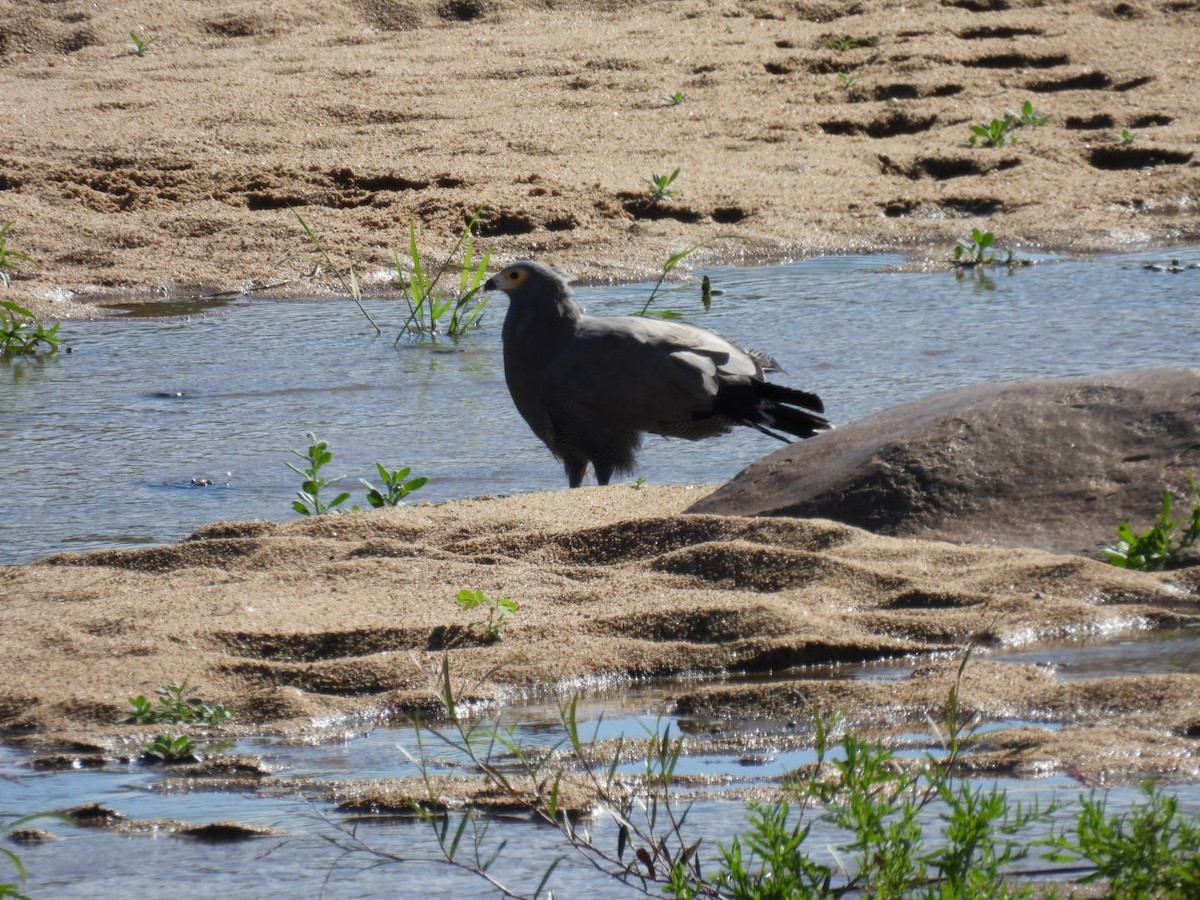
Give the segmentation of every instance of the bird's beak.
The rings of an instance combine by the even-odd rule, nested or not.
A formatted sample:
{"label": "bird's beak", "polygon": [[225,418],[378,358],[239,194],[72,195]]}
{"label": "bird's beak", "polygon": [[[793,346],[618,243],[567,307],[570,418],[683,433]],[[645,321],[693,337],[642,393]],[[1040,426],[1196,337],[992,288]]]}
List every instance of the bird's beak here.
{"label": "bird's beak", "polygon": [[493,276],[487,280],[483,286],[484,292],[496,290],[500,287],[497,281],[498,276]]}

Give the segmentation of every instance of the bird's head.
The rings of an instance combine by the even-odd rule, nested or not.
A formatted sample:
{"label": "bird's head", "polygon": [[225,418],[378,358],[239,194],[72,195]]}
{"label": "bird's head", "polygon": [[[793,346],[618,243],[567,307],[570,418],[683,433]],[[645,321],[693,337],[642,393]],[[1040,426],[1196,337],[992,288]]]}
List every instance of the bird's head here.
{"label": "bird's head", "polygon": [[500,290],[507,294],[510,301],[509,315],[528,316],[538,320],[553,319],[575,321],[580,314],[569,286],[570,278],[558,270],[542,263],[527,260],[512,263],[487,280],[483,287],[485,291]]}
{"label": "bird's head", "polygon": [[512,263],[490,278],[484,285],[484,291],[500,290],[509,295],[510,299],[517,294],[525,293],[536,295],[569,293],[569,278],[563,273],[547,265],[538,262],[525,260]]}

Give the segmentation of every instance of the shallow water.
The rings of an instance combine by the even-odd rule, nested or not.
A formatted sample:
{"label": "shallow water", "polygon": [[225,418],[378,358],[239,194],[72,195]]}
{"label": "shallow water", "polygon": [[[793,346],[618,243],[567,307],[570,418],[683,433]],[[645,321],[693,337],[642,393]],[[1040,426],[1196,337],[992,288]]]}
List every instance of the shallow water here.
{"label": "shallow water", "polygon": [[[183,795],[152,791],[165,770],[141,765],[113,765],[100,770],[54,772],[29,769],[16,749],[0,745],[0,771],[17,780],[0,780],[0,818],[36,810],[60,809],[86,802],[105,804],[132,819],[180,819],[192,824],[229,821],[274,829],[279,836],[215,845],[169,834],[129,835],[42,821],[58,839],[47,845],[17,848],[30,874],[26,892],[33,897],[149,896],[176,872],[188,872],[188,879],[171,883],[172,896],[200,898],[224,891],[233,897],[271,897],[286,889],[299,896],[350,897],[416,896],[445,898],[494,896],[478,879],[434,862],[438,852],[429,827],[408,817],[342,814],[326,801],[202,791]],[[768,720],[729,721],[672,715],[673,699],[690,687],[679,680],[590,684],[576,702],[583,740],[625,739],[639,743],[652,733],[687,737],[691,748],[675,769],[681,775],[713,779],[714,789],[772,784],[790,770],[814,762],[808,724]],[[327,781],[407,777],[421,774],[411,757],[435,760],[431,773],[463,774],[466,755],[426,735],[422,744],[412,728],[346,729],[333,739],[314,746],[265,737],[240,741],[220,752],[262,759],[277,776]],[[1196,629],[1180,629],[1108,643],[1085,641],[998,652],[990,659],[1052,666],[1063,677],[1196,671]],[[504,880],[530,892],[547,864],[566,850],[554,831],[510,815],[493,821],[486,845],[508,840],[496,873]],[[505,707],[500,721],[525,748],[560,746],[565,737],[557,704],[543,700]],[[747,825],[747,811],[740,801],[718,798],[696,800],[687,819],[690,839],[704,839],[713,860],[716,846]],[[570,855],[550,883],[560,896],[628,897],[632,894]],[[1075,800],[1084,790],[1063,773],[1032,781],[998,780],[1013,801]],[[899,664],[821,666],[769,677],[782,682],[791,677],[906,678],[912,666]],[[328,839],[339,837],[337,826],[357,828],[361,839],[383,851],[403,856],[409,862],[372,869],[365,854],[344,856]],[[902,735],[907,757],[939,752],[940,743],[928,733]],[[1200,815],[1200,785],[1170,787],[1185,815]],[[736,732],[750,736],[748,752],[704,748],[707,739]],[[601,847],[615,846],[615,827],[601,814],[588,823]],[[1142,799],[1133,788],[1119,787],[1107,794],[1114,813]],[[841,839],[833,832],[813,833],[809,851],[824,862],[823,848]],[[979,732],[1029,724],[1055,730],[1057,722],[992,721],[981,725]],[[763,682],[769,676],[729,676],[688,681]],[[635,775],[643,764],[628,763],[619,770]],[[933,822],[939,810],[930,809],[925,816]]]}
{"label": "shallow water", "polygon": [[[398,305],[378,300],[367,304],[386,332],[378,338],[350,302],[297,303],[244,300],[188,318],[159,321],[120,319],[63,326],[73,353],[0,363],[0,482],[9,501],[0,523],[0,565],[20,562],[58,551],[176,540],[208,521],[287,517],[300,479],[285,467],[311,430],[330,442],[335,457],[326,474],[340,476],[362,504],[359,477],[373,478],[375,460],[431,478],[413,500],[436,500],[563,487],[563,472],[514,412],[501,373],[499,327],[506,301],[497,294],[481,329],[456,342],[392,346],[401,318]],[[1046,261],[1029,268],[973,274],[896,272],[899,256],[827,257],[762,268],[704,268],[722,294],[704,314],[694,286],[655,305],[695,311],[694,321],[774,354],[789,372],[779,380],[819,391],[834,422],[844,423],[904,401],[961,384],[1012,377],[1086,374],[1135,366],[1196,365],[1200,336],[1200,268],[1174,274],[1144,270],[1147,261],[1200,263],[1200,247],[1080,260]],[[733,435],[697,443],[648,437],[636,474],[652,483],[720,483],[779,445],[766,436],[743,428]],[[580,287],[579,299],[593,313],[614,314],[640,309],[650,286]]]}
{"label": "shallow water", "polygon": [[[1004,663],[1038,665],[1050,670],[1059,681],[1075,681],[1102,677],[1200,673],[1200,626],[1187,626],[1182,628],[1126,633],[1119,637],[1084,636],[1078,639],[1041,642],[1033,646],[1008,647],[997,649],[977,648],[975,658]],[[874,681],[897,681],[907,679],[922,660],[903,659],[817,668],[828,677],[843,677]]]}
{"label": "shallow water", "polygon": [[[232,793],[165,794],[150,790],[162,770],[133,764],[94,771],[46,772],[23,768],[18,752],[0,745],[0,771],[20,777],[18,781],[0,781],[0,815],[64,808],[84,802],[102,803],[133,819],[181,819],[193,824],[229,821],[274,829],[279,836],[216,844],[165,834],[124,835],[54,822],[35,822],[57,836],[50,844],[17,848],[30,874],[24,889],[32,897],[77,898],[150,896],[168,885],[172,897],[273,897],[288,893],[305,897],[496,897],[479,879],[434,862],[438,854],[430,827],[409,817],[341,814],[325,802]],[[263,739],[243,741],[225,752],[262,757],[279,775],[323,779],[358,779],[411,776],[420,772],[403,751],[437,761],[433,773],[459,774],[463,755],[426,737],[423,754],[412,728],[389,728],[357,733],[314,747]],[[708,724],[662,714],[673,688],[669,682],[613,690],[581,700],[577,710],[583,739],[624,736],[638,742],[655,730],[703,741]],[[775,783],[786,771],[815,760],[811,750],[773,750],[772,736],[794,735],[798,727],[785,723],[732,723],[751,727],[762,750],[749,758],[717,753],[683,756],[676,771],[683,775],[710,776],[729,786]],[[493,819],[484,846],[490,849],[508,840],[494,874],[507,883],[530,893],[548,864],[567,849],[555,831],[514,815]],[[689,840],[704,839],[708,861],[717,859],[716,846],[747,825],[747,812],[740,800],[700,799],[693,804],[686,820]],[[553,704],[539,703],[505,709],[503,720],[523,746],[553,746],[564,738],[558,712]],[[569,853],[549,884],[558,896],[620,898],[634,895]],[[1076,800],[1084,790],[1062,774],[1035,781],[998,780],[1013,801]],[[339,823],[379,850],[402,856],[407,862],[373,869],[366,854],[345,855],[328,840],[339,837]],[[613,820],[600,813],[586,823],[598,845],[611,850],[617,842]],[[843,839],[833,831],[814,831],[806,845],[817,860],[830,863],[826,848]],[[1200,786],[1171,788],[1186,816],[1200,815]],[[1116,812],[1141,799],[1134,789],[1121,787],[1107,793],[1110,811]],[[904,755],[919,756],[940,746],[929,735],[913,734]],[[922,819],[935,824],[938,808],[925,811]],[[983,730],[1024,723],[997,722]],[[638,773],[642,764],[629,764],[622,769]]]}
{"label": "shallow water", "polygon": [[[9,502],[0,523],[0,564],[16,563],[61,550],[173,540],[217,519],[287,519],[298,478],[284,467],[310,430],[329,440],[347,487],[372,476],[375,459],[432,478],[415,501],[563,487],[563,474],[510,407],[500,368],[499,327],[505,301],[498,297],[481,330],[456,343],[392,347],[399,310],[381,301],[368,304],[387,332],[378,339],[350,303],[218,302],[183,320],[68,323],[63,329],[73,353],[0,364],[0,478]],[[834,421],[844,422],[944,388],[997,378],[1083,374],[1146,365],[1196,365],[1200,336],[1200,269],[1173,274],[1143,270],[1146,262],[1200,263],[1200,247],[1084,260],[1059,260],[987,276],[888,271],[901,257],[830,257],[771,267],[703,269],[724,293],[709,313],[698,313],[697,290],[671,295],[658,306],[696,309],[695,321],[774,354],[790,373],[781,380],[820,392]],[[278,829],[285,837],[216,845],[170,836],[127,836],[51,823],[57,842],[18,849],[31,876],[24,890],[32,897],[150,896],[169,884],[171,896],[494,897],[478,879],[429,862],[365,870],[365,857],[347,857],[322,837],[334,834],[330,804],[217,793],[170,796],[149,791],[159,773],[141,766],[66,772],[30,771],[14,749],[0,745],[0,786],[0,817],[91,802],[108,804],[131,818],[175,818],[198,824],[230,820]],[[1200,636],[1188,629],[1139,639],[1042,645],[996,652],[992,659],[1052,666],[1060,678],[1196,670]],[[381,729],[310,747],[264,739],[242,742],[233,751],[263,758],[285,774],[326,779],[394,777],[415,772],[398,746],[416,747],[411,729]],[[747,432],[698,444],[649,438],[637,474],[654,483],[718,483],[777,446],[766,437]],[[666,716],[676,685],[608,688],[581,702],[581,718],[598,724],[599,737],[640,737],[657,726],[701,738],[712,723]],[[738,783],[769,781],[812,759],[811,751],[772,748],[798,726],[780,722],[743,722],[764,749],[750,758],[720,752],[683,758],[681,774],[718,775]],[[487,841],[509,840],[498,874],[529,892],[562,846],[553,830],[517,821],[497,825]],[[427,827],[414,821],[360,819],[359,836],[385,850],[423,859],[437,856]],[[704,799],[688,817],[694,837],[724,842],[746,822],[741,802]],[[602,875],[570,856],[550,882],[561,896],[629,896]],[[524,740],[548,743],[558,731],[556,709],[542,704],[506,710],[505,719]],[[647,284],[578,290],[590,312],[610,315],[641,307]],[[833,668],[812,677],[907,678],[903,662]],[[1078,794],[1073,782],[1001,783],[1018,797]],[[1185,813],[1200,812],[1200,788],[1178,790]],[[600,843],[615,841],[610,819],[592,824]],[[1136,798],[1132,790],[1118,789],[1110,799],[1117,806]]]}

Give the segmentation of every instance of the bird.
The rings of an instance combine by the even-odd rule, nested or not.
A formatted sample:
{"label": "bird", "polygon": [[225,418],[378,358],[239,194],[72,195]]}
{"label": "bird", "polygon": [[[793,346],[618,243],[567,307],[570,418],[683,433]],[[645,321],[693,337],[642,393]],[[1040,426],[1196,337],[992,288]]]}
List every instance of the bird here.
{"label": "bird", "polygon": [[581,485],[590,464],[598,484],[607,486],[614,473],[631,473],[644,432],[696,441],[730,432],[735,425],[748,426],[787,443],[791,440],[782,433],[805,439],[832,428],[820,398],[813,393],[768,382],[764,375],[781,369],[774,359],[695,325],[641,316],[588,316],[574,300],[567,274],[538,261],[522,260],[511,263],[485,282],[484,291],[502,290],[510,300],[501,333],[505,379],[516,408],[529,427],[563,465],[571,489]]}

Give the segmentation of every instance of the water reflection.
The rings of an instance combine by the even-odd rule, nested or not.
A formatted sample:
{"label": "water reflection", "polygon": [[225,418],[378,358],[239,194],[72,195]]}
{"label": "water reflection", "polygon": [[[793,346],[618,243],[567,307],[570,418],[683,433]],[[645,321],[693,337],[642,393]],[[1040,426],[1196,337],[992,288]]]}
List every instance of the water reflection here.
{"label": "water reflection", "polygon": [[158,319],[198,316],[224,309],[241,298],[237,292],[223,292],[206,295],[161,299],[150,302],[117,302],[101,304],[102,308],[115,312],[118,316],[127,318]]}

